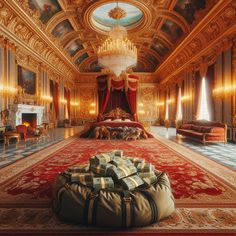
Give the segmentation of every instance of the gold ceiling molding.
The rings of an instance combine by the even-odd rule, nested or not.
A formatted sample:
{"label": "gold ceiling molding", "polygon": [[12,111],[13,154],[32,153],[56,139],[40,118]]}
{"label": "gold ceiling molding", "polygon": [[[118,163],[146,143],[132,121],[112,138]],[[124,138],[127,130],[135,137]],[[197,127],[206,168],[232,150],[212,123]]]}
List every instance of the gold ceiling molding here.
{"label": "gold ceiling molding", "polygon": [[77,24],[75,20],[74,20],[76,17],[75,11],[67,12],[61,11],[57,13],[47,22],[45,30],[51,33],[54,28],[60,23],[65,20],[68,20],[71,24],[74,29],[78,28],[77,27]]}
{"label": "gold ceiling molding", "polygon": [[[128,3],[138,8],[142,11],[143,15],[143,16],[140,21],[136,22],[138,23],[134,25],[133,24],[131,29],[127,28],[128,32],[128,34],[133,33],[140,32],[146,29],[151,25],[153,17],[151,12],[149,8],[146,5],[146,4],[141,1],[131,0],[128,1],[126,0],[119,1],[123,3]],[[84,26],[89,28],[99,33],[103,34],[107,34],[108,32],[97,27],[92,23],[92,14],[95,9],[100,6],[106,3],[117,2],[116,0],[101,0],[99,1],[93,2],[87,7],[86,7],[82,13],[83,17],[82,18]]]}
{"label": "gold ceiling molding", "polygon": [[[88,58],[85,60],[87,62],[85,63],[82,62],[79,68],[81,72],[85,72],[89,71],[90,67],[91,64],[97,61],[98,61],[98,60],[97,56],[93,55],[95,56],[92,56]],[[101,73],[99,72],[92,72],[95,73]]]}
{"label": "gold ceiling molding", "polygon": [[[62,74],[68,74],[67,78],[73,79],[75,77],[75,73],[78,72],[77,69],[69,57],[66,57],[63,53],[62,55],[63,48],[58,41],[58,40],[53,37],[50,32],[46,31],[46,26],[39,19],[39,12],[29,8],[28,1],[24,1],[18,0],[11,1],[3,0],[2,7],[2,11],[6,11],[10,15],[11,13],[15,17],[20,29],[17,36],[22,38],[21,33],[22,29],[26,31],[25,35],[31,39],[31,35],[35,36],[36,34],[38,38],[37,40],[40,41],[40,44],[44,45],[43,48],[46,48],[51,51],[51,54],[54,54],[53,58],[57,58],[58,63],[58,67],[63,69]],[[13,33],[15,33],[13,22],[8,21],[4,20],[6,28]],[[53,62],[46,58],[51,65],[55,67],[55,61]],[[23,42],[27,45],[29,44],[26,38]],[[8,14],[4,14],[2,18],[6,18]],[[42,56],[43,52],[39,52],[39,56]],[[32,49],[38,52],[37,47]]]}
{"label": "gold ceiling molding", "polygon": [[168,10],[162,9],[164,10],[159,10],[158,13],[158,17],[162,17],[164,19],[168,19],[175,23],[182,29],[184,33],[189,33],[190,31],[190,27],[186,20],[180,15],[177,12],[173,11],[172,12]]}
{"label": "gold ceiling molding", "polygon": [[[54,60],[54,64],[47,62],[53,66],[58,61],[54,58],[57,57],[63,62],[65,67],[74,75],[65,77],[71,78],[80,73],[79,69],[75,64],[75,58],[70,57],[66,49],[70,42],[78,38],[81,40],[90,57],[96,56],[97,49],[103,40],[104,32],[98,31],[91,24],[89,16],[97,6],[110,2],[116,2],[116,0],[57,0],[62,9],[49,19],[47,23],[43,24],[40,19],[40,11],[30,9],[28,0],[3,0],[0,2],[9,6],[9,10],[21,18],[22,21],[25,25],[18,26],[18,36],[23,32],[21,41],[28,45],[27,37],[31,38],[30,33],[37,34],[37,45],[31,40],[31,50],[35,50],[32,47],[37,47],[43,49],[43,56],[36,51],[42,57],[50,55],[50,60]],[[135,45],[144,51],[151,46],[154,38],[158,38],[162,39],[171,52],[178,44],[178,39],[175,44],[172,42],[170,37],[161,30],[161,28],[166,19],[168,19],[175,23],[185,32],[182,37],[186,36],[196,24],[198,22],[206,15],[213,3],[220,2],[217,0],[207,0],[207,7],[203,10],[195,12],[194,17],[195,19],[192,25],[188,25],[185,19],[178,13],[174,10],[177,0],[121,0],[121,2],[131,4],[140,9],[144,14],[143,18],[137,23],[136,28],[129,31],[129,37]],[[55,38],[51,33],[54,28],[64,20],[69,20],[75,31],[66,34],[59,38]],[[162,58],[161,63],[165,60],[166,56]],[[175,32],[173,32],[172,37]]]}
{"label": "gold ceiling molding", "polygon": [[82,36],[81,31],[73,31],[69,33],[68,33],[61,42],[61,45],[62,43],[64,49],[73,41],[79,39],[83,45],[84,46],[88,45],[87,44],[84,40],[81,40]]}
{"label": "gold ceiling molding", "polygon": [[168,35],[162,31],[161,30],[157,30],[157,33],[156,31],[157,38],[158,38],[163,42],[164,42],[167,47],[171,50],[172,47],[173,49],[174,43],[172,43]]}
{"label": "gold ceiling molding", "polygon": [[[230,45],[226,41],[229,41],[236,32],[236,16],[236,2],[232,0],[230,1],[219,1],[212,9],[209,13],[193,30],[174,51],[159,67],[156,72],[158,76],[161,80],[161,83],[165,83],[174,76],[186,68],[191,64],[200,64],[199,60],[203,57],[207,57],[207,55],[218,54]],[[222,47],[222,42],[224,42],[224,47]],[[196,68],[200,68],[197,65]]]}

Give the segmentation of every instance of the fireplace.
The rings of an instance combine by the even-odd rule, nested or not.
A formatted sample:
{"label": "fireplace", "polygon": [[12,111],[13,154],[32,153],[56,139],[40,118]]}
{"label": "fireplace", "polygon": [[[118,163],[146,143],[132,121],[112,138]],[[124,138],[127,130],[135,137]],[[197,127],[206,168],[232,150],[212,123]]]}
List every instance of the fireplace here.
{"label": "fireplace", "polygon": [[37,124],[37,113],[22,113],[22,124],[26,124],[24,125],[29,126],[35,128],[36,128]]}
{"label": "fireplace", "polygon": [[11,106],[10,111],[10,119],[12,127],[16,127],[17,125],[21,125],[22,123],[26,121],[26,122],[30,123],[31,126],[34,127],[41,125],[42,125],[43,121],[43,118],[44,106],[39,106],[24,104],[15,104]]}

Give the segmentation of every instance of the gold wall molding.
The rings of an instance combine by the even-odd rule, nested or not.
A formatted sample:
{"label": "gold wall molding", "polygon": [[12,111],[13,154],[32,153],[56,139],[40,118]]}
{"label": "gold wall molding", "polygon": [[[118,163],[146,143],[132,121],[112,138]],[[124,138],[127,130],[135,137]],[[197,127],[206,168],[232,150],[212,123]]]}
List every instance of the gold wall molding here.
{"label": "gold wall molding", "polygon": [[216,60],[217,55],[224,51],[232,45],[232,39],[236,31],[236,26],[235,28],[236,20],[236,2],[231,0],[232,1],[218,1],[216,5],[212,9],[209,13],[193,30],[174,51],[159,67],[156,72],[157,75],[160,79],[161,83],[165,83],[169,80],[173,80],[173,75],[178,75],[181,71],[186,69],[193,64],[195,64],[195,70],[199,69],[202,62],[202,58],[204,57],[206,62],[208,65],[212,63]]}
{"label": "gold wall molding", "polygon": [[[75,76],[76,72],[76,68],[72,63],[69,63],[61,52],[53,43],[48,40],[48,36],[37,27],[22,10],[26,10],[27,8],[27,13],[34,19],[40,16],[29,8],[27,2],[19,0],[12,1],[8,1],[4,0],[4,1],[0,3],[0,27],[4,29],[4,31],[9,33],[15,41],[21,41],[29,51],[33,51],[39,55],[37,56],[47,61],[49,65],[59,72],[57,73],[63,74],[67,80],[72,80]],[[21,4],[22,9],[15,3]],[[39,25],[43,28],[45,26]]]}
{"label": "gold wall molding", "polygon": [[[89,72],[91,73],[82,73],[77,77],[75,81],[77,85],[85,83],[91,84],[92,83],[96,84],[97,83],[96,79],[98,76],[104,74],[100,72],[98,73],[93,73]],[[155,74],[151,73],[137,73],[133,72],[132,74],[137,75],[139,78],[139,83],[144,84],[146,83],[159,84],[159,80],[157,76]]]}

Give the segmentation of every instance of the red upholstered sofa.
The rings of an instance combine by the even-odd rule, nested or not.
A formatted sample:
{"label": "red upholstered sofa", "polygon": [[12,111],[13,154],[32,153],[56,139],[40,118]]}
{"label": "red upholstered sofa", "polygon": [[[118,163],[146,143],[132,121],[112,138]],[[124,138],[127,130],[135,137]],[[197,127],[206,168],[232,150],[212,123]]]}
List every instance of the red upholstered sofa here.
{"label": "red upholstered sofa", "polygon": [[191,121],[181,125],[176,131],[177,136],[179,134],[193,139],[198,140],[205,144],[205,143],[210,142],[222,142],[226,143],[227,141],[227,125],[222,123],[216,122],[211,122],[203,120],[199,120],[201,121]]}

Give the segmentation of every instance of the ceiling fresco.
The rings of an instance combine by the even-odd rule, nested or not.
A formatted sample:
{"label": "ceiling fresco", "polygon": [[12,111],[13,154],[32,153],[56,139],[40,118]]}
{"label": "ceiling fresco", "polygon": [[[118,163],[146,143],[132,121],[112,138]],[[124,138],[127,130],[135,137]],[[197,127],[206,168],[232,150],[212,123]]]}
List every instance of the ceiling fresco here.
{"label": "ceiling fresco", "polygon": [[70,45],[66,46],[66,48],[65,48],[68,54],[72,57],[79,51],[84,49],[84,48],[80,40],[78,39],[75,40],[68,44]]}
{"label": "ceiling fresco", "polygon": [[206,0],[178,0],[174,8],[174,12],[175,11],[184,17],[186,21],[190,24],[192,24],[195,19],[195,13],[200,10],[205,9],[206,5]]}
{"label": "ceiling fresco", "polygon": [[62,10],[57,0],[28,0],[28,2],[30,9],[34,10],[38,10],[39,11],[40,19],[43,23],[47,23],[56,13]]}
{"label": "ceiling fresco", "polygon": [[76,59],[75,64],[78,66],[87,58],[90,56],[86,53],[85,53],[83,54]]}
{"label": "ceiling fresco", "polygon": [[[25,1],[17,0],[18,3],[26,13],[32,16],[32,11],[37,13],[36,17],[30,17],[48,36],[49,40],[54,43],[67,59],[72,62],[79,72],[97,72],[101,71],[101,67],[97,64],[97,49],[107,37],[107,32],[116,22],[108,16],[108,12],[116,6],[117,2],[112,0],[27,0]],[[154,72],[179,44],[194,28],[210,10],[217,0],[162,0],[158,1],[154,0],[122,0],[117,4],[128,13],[119,23],[127,28],[128,32],[128,37],[135,45],[138,49],[138,55],[139,61],[133,70],[137,72]]]}
{"label": "ceiling fresco", "polygon": [[[108,12],[116,7],[118,5],[115,3],[109,3],[100,6],[94,10],[92,14],[92,18],[97,27],[99,27],[103,30],[105,26],[109,29],[116,24],[118,22],[114,19],[109,17]],[[120,8],[124,9],[127,14],[126,17],[123,18],[119,20],[119,24],[126,27],[131,26],[135,24],[139,21],[140,21],[143,16],[143,15],[142,11],[138,8],[130,4],[124,3],[120,3],[119,6]]]}
{"label": "ceiling fresco", "polygon": [[70,20],[65,20],[63,21],[57,25],[56,26],[53,30],[52,33],[54,37],[58,38],[62,38],[68,33],[73,31],[73,27],[72,27],[70,22],[68,21]]}
{"label": "ceiling fresco", "polygon": [[151,49],[153,50],[162,57],[164,57],[167,53],[168,55],[169,49],[162,41],[158,39],[154,39],[152,46],[151,44]]}
{"label": "ceiling fresco", "polygon": [[167,34],[171,41],[174,43],[183,35],[183,32],[181,28],[175,23],[170,20],[165,20],[161,28],[162,31]]}

